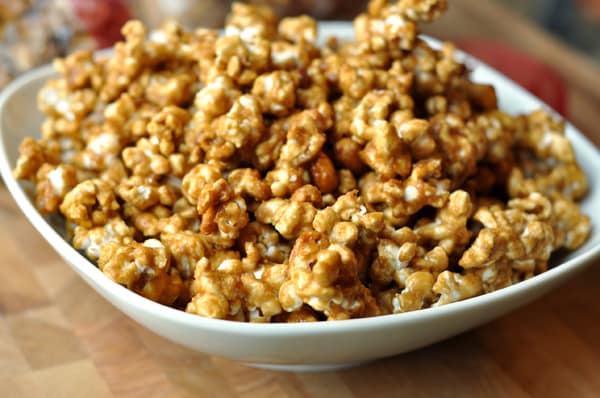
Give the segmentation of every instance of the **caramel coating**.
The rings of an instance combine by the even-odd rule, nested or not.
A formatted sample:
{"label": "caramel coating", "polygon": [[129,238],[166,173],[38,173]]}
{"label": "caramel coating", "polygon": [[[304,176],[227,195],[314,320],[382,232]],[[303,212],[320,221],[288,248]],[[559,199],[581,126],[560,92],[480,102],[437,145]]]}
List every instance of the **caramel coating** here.
{"label": "caramel coating", "polygon": [[314,322],[408,312],[447,304],[506,287],[546,271],[556,250],[575,250],[586,242],[592,226],[578,204],[589,187],[561,121],[541,110],[525,115],[510,115],[499,110],[494,87],[470,81],[467,67],[456,60],[451,43],[434,48],[418,36],[418,24],[438,19],[448,7],[445,0],[371,0],[367,9],[354,20],[354,42],[331,40],[320,46],[316,21],[305,15],[278,20],[270,8],[234,2],[223,33],[205,29],[187,30],[172,21],[151,32],[139,21],[129,21],[122,29],[124,38],[107,57],[79,51],[54,63],[60,76],[46,83],[38,96],[38,107],[45,117],[40,139],[24,138],[13,174],[35,187],[35,204],[43,215],[63,214],[73,246],[84,253],[110,279],[150,299],[205,317],[248,322]]}
{"label": "caramel coating", "polygon": [[134,242],[125,244],[112,240],[105,244],[100,250],[100,256],[98,260],[98,266],[109,278],[150,299],[166,304],[172,304],[184,290],[184,286],[176,269],[171,267],[171,259],[168,251],[159,240],[149,239],[142,243]]}

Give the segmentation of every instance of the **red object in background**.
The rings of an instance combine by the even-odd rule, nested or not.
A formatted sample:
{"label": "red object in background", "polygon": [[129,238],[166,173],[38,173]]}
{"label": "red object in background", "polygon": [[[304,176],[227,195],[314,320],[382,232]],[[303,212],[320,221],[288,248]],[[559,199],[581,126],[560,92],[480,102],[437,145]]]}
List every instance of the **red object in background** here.
{"label": "red object in background", "polygon": [[97,43],[99,48],[109,47],[122,38],[120,31],[123,25],[131,16],[129,9],[123,0],[105,0],[101,1],[93,0],[70,0],[73,13],[89,34],[93,36]]}
{"label": "red object in background", "polygon": [[567,87],[563,80],[557,72],[549,66],[517,50],[500,43],[481,40],[463,40],[456,43],[459,48],[476,57],[504,74],[525,88],[560,113],[563,117],[567,117]]}

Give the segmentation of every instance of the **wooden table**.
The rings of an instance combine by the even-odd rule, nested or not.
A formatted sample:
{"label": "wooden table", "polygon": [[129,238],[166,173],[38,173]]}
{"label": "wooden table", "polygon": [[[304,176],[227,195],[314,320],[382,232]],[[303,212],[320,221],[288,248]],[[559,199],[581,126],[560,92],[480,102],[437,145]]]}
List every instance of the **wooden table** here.
{"label": "wooden table", "polygon": [[[28,223],[4,188],[0,188],[0,364],[0,397],[320,397],[446,396],[451,397],[491,396],[600,397],[600,307],[597,303],[600,280],[600,262],[549,295],[509,315],[471,332],[421,350],[345,371],[316,374],[294,374],[257,370],[223,359],[192,352],[164,340],[129,320],[93,291],[62,261]],[[554,66],[569,84],[569,114],[572,120],[599,145],[600,141],[600,72],[587,61],[520,18],[493,3],[476,0],[452,0],[449,16],[428,30],[439,37],[458,39],[475,35],[496,39],[521,48]]]}

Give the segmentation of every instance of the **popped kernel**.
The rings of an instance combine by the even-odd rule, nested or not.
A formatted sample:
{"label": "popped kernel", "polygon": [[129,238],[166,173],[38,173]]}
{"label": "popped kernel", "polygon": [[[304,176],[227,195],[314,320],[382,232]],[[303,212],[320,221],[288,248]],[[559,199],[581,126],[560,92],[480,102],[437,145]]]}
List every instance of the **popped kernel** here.
{"label": "popped kernel", "polygon": [[297,42],[304,41],[312,43],[316,42],[317,36],[317,22],[312,18],[306,15],[295,17],[288,17],[284,18],[279,22],[278,31],[279,36],[291,42]]}
{"label": "popped kernel", "polygon": [[435,294],[439,295],[439,299],[432,306],[438,306],[466,299],[480,294],[481,290],[481,281],[472,274],[462,275],[458,273],[447,271],[443,271],[438,277],[432,289]]}
{"label": "popped kernel", "polygon": [[312,204],[308,202],[302,202],[285,199],[275,198],[262,202],[255,212],[255,217],[259,222],[273,225],[276,230],[286,239],[295,239],[303,232],[310,229],[316,210]]}
{"label": "popped kernel", "polygon": [[265,201],[271,197],[271,191],[269,185],[262,180],[259,172],[253,169],[248,168],[232,170],[228,175],[227,180],[232,189],[234,194],[237,195],[255,199],[257,201]]}
{"label": "popped kernel", "polygon": [[116,214],[120,206],[110,185],[102,180],[94,179],[81,182],[66,194],[60,206],[60,210],[67,220],[83,227],[90,228],[95,225],[103,225]]}
{"label": "popped kernel", "polygon": [[148,239],[142,243],[134,242],[126,244],[111,240],[100,249],[100,256],[98,260],[98,266],[109,278],[150,299],[168,305],[173,304],[184,290],[184,286],[176,269],[171,267],[170,254],[161,242],[155,239]]}
{"label": "popped kernel", "polygon": [[126,244],[131,243],[135,232],[135,228],[131,227],[121,218],[116,217],[109,220],[104,225],[90,228],[86,228],[82,226],[77,226],[74,231],[73,242],[73,246],[77,249],[83,251],[90,260],[98,260],[102,248],[109,242],[113,241]]}
{"label": "popped kernel", "polygon": [[182,231],[170,232],[163,232],[159,239],[170,252],[173,264],[177,269],[183,281],[187,282],[192,280],[197,262],[208,255],[210,248],[204,237],[199,233],[187,230]]}
{"label": "popped kernel", "polygon": [[144,177],[151,177],[165,175],[169,173],[171,168],[168,158],[160,154],[158,145],[153,144],[148,138],[142,138],[137,141],[136,146],[130,146],[123,149],[122,154],[122,159],[125,166],[130,170],[133,175]]}
{"label": "popped kernel", "polygon": [[41,143],[30,137],[26,137],[19,146],[19,157],[13,173],[16,178],[23,179],[33,179],[42,165],[46,162],[47,158],[46,150]]}
{"label": "popped kernel", "polygon": [[78,184],[76,170],[73,166],[62,164],[55,166],[45,163],[39,169],[36,175],[36,184],[35,188],[36,192],[35,201],[37,209],[43,214],[48,214],[57,212],[60,205],[64,199],[65,195]]}
{"label": "popped kernel", "polygon": [[310,181],[308,173],[304,169],[298,168],[277,168],[268,172],[264,180],[270,185],[270,188],[273,196],[283,198],[291,196],[295,191],[305,184],[309,183]]}
{"label": "popped kernel", "polygon": [[406,278],[405,287],[402,292],[395,295],[392,302],[393,308],[393,312],[407,312],[421,309],[431,303],[433,296],[433,291],[434,279],[431,273],[422,271],[418,271],[411,274]]}
{"label": "popped kernel", "polygon": [[320,125],[320,114],[310,111],[303,111],[296,116],[290,123],[289,130],[286,137],[286,141],[281,149],[279,159],[276,166],[279,168],[290,168],[302,166],[314,159],[317,155],[326,141],[326,137]]}
{"label": "popped kernel", "polygon": [[194,104],[198,109],[209,117],[217,117],[229,111],[235,100],[241,96],[241,92],[237,87],[230,77],[225,74],[215,72],[214,76],[210,76],[205,86],[199,90],[194,99]]}
{"label": "popped kernel", "polygon": [[459,264],[468,271],[478,275],[483,283],[484,292],[491,291],[510,285],[513,279],[525,279],[546,270],[548,261],[552,252],[556,248],[553,228],[549,221],[552,214],[551,201],[539,194],[532,194],[527,198],[509,201],[508,208],[504,209],[500,205],[481,206],[472,217],[484,226],[472,244],[462,255]]}
{"label": "popped kernel", "polygon": [[472,211],[472,205],[470,197],[468,193],[462,190],[458,190],[453,192],[449,195],[448,200],[444,206],[438,210],[434,220],[430,220],[424,217],[419,220],[413,230],[420,240],[440,247],[449,255],[464,251],[465,245],[470,241],[471,233],[467,227],[467,223]]}
{"label": "popped kernel", "polygon": [[441,161],[437,159],[420,160],[412,166],[412,172],[406,180],[391,179],[386,181],[374,173],[366,173],[359,181],[359,186],[365,202],[375,208],[381,209],[390,225],[397,226],[405,224],[410,217],[427,205],[438,208],[444,205],[449,194],[449,188],[450,182],[446,179],[441,178]]}
{"label": "popped kernel", "polygon": [[262,111],[277,116],[286,116],[295,105],[295,90],[296,86],[293,75],[286,71],[276,71],[271,73],[266,73],[258,76],[254,82],[252,89],[252,94],[257,98],[261,105]]}
{"label": "popped kernel", "polygon": [[147,130],[149,134],[151,143],[158,146],[160,154],[167,156],[172,155],[176,150],[179,141],[182,137],[184,133],[184,128],[188,121],[189,117],[188,113],[184,110],[176,106],[166,106],[151,119],[147,126]]}
{"label": "popped kernel", "polygon": [[357,261],[354,252],[344,245],[329,242],[327,238],[321,234],[313,231],[304,233],[296,240],[289,259],[289,267],[290,279],[283,284],[279,291],[279,298],[283,308],[288,312],[299,310],[304,303],[317,311],[323,312],[330,319],[346,319],[356,315],[361,316],[376,315],[378,311],[371,293],[358,279]]}
{"label": "popped kernel", "polygon": [[191,298],[186,307],[186,311],[210,318],[235,319],[240,316],[244,319],[242,304],[242,292],[239,287],[241,283],[242,266],[238,252],[228,251],[219,251],[211,256],[201,258],[196,264],[194,275],[190,290]]}
{"label": "popped kernel", "polygon": [[264,128],[263,119],[257,99],[251,95],[243,95],[236,100],[228,112],[214,121],[213,124],[216,135],[225,142],[230,144],[236,149],[244,148],[248,146],[253,146],[260,140]]}

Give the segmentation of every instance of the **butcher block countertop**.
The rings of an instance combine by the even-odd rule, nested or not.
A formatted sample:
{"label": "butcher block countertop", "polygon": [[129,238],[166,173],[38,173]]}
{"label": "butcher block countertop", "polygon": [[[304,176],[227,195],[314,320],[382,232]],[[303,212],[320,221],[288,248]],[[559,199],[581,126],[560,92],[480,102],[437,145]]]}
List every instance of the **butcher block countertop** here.
{"label": "butcher block countertop", "polygon": [[[480,328],[421,350],[342,371],[323,373],[286,373],[254,369],[228,360],[189,351],[151,333],[123,315],[86,285],[35,231],[22,214],[4,187],[0,183],[0,397],[321,397],[477,397],[600,397],[600,261],[563,286],[531,304]],[[600,139],[600,71],[592,63],[522,19],[494,3],[475,0],[452,0],[449,15],[427,31],[438,37],[460,41],[467,38],[490,39],[521,50],[552,66],[566,84],[566,113],[571,121],[599,146]]]}

